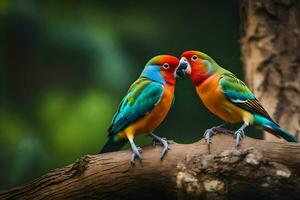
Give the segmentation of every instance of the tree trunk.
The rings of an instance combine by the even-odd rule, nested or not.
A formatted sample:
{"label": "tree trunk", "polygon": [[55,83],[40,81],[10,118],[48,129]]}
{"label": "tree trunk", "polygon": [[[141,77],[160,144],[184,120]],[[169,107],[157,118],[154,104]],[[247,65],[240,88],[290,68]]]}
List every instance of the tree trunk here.
{"label": "tree trunk", "polygon": [[300,199],[300,144],[272,142],[247,138],[242,142],[241,150],[234,150],[234,139],[232,135],[219,134],[213,137],[213,143],[211,147],[211,154],[208,154],[207,146],[204,140],[191,144],[170,144],[170,150],[164,161],[160,161],[160,147],[145,147],[143,153],[144,159],[142,164],[138,161],[135,167],[131,167],[129,162],[131,151],[123,151],[83,157],[74,163],[61,169],[57,169],[23,186],[0,192],[0,199],[18,199],[22,200],[31,199],[96,199],[107,200],[122,199],[127,200],[141,199],[145,200],[150,199],[249,199],[286,199],[293,200]]}
{"label": "tree trunk", "polygon": [[[300,0],[240,0],[241,26],[242,37],[241,42],[242,58],[245,67],[246,81],[256,96],[273,118],[276,121],[284,128],[299,139],[300,131],[300,38]],[[275,137],[270,134],[266,134],[266,139],[273,140]]]}

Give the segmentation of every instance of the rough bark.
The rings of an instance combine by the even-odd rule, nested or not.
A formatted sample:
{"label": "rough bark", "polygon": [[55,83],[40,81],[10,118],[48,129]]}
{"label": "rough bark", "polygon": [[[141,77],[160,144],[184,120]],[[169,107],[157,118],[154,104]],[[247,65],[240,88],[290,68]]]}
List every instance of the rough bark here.
{"label": "rough bark", "polygon": [[300,145],[291,143],[266,141],[247,138],[243,140],[241,149],[237,150],[233,149],[234,141],[232,135],[219,134],[214,137],[210,155],[206,143],[202,140],[193,144],[171,144],[169,153],[163,161],[159,160],[161,147],[145,147],[143,153],[144,159],[142,164],[138,162],[135,167],[130,167],[129,160],[131,154],[130,150],[91,156],[84,156],[72,164],[63,168],[54,170],[43,176],[23,186],[0,192],[0,199],[118,199],[230,199],[280,199],[300,199]]}
{"label": "rough bark", "polygon": [[[242,48],[242,58],[245,67],[246,81],[254,93],[269,113],[281,126],[300,139],[300,53],[300,0],[240,0],[241,26],[242,40],[241,38]],[[270,134],[266,134],[266,139],[274,140],[276,138]]]}

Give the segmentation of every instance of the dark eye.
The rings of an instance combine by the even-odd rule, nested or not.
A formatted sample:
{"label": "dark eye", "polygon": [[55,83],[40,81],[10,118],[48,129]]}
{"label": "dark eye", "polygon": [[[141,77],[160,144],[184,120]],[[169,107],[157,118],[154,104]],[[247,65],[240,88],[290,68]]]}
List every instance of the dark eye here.
{"label": "dark eye", "polygon": [[164,69],[168,69],[170,67],[168,63],[164,63],[163,66]]}
{"label": "dark eye", "polygon": [[194,55],[190,58],[194,61],[196,61],[198,58],[198,56],[196,55]]}

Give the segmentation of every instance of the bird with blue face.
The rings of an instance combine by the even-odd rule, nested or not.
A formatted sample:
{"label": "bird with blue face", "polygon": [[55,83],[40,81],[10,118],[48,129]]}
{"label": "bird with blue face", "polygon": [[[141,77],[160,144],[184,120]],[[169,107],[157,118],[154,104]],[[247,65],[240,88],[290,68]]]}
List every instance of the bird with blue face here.
{"label": "bird with blue face", "polygon": [[[174,101],[174,92],[178,67],[179,69],[179,59],[173,56],[167,55],[161,55],[153,58],[147,63],[139,78],[131,85],[126,95],[121,102],[116,113],[113,118],[111,125],[108,130],[108,141],[101,150],[100,153],[110,152],[119,150],[129,141],[132,151],[131,162],[134,166],[136,157],[142,161],[141,149],[135,145],[133,140],[135,136],[142,134],[148,134],[163,145],[163,149],[161,155],[161,159],[163,158],[169,149],[167,140],[159,137],[152,132],[160,125],[167,115]],[[182,65],[180,71],[186,66]]]}

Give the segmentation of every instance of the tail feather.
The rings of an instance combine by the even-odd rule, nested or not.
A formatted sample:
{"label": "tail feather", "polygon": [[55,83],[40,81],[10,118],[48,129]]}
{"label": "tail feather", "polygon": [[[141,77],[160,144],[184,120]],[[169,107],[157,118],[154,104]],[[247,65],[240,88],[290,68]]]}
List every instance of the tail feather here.
{"label": "tail feather", "polygon": [[256,125],[263,127],[263,129],[267,131],[275,136],[279,138],[282,138],[289,142],[298,142],[296,138],[278,125],[278,124],[270,119],[268,119],[264,116],[258,115],[254,115],[254,120],[253,124]]}
{"label": "tail feather", "polygon": [[291,142],[298,142],[296,138],[292,135],[276,124],[270,124],[272,123],[268,124],[264,127],[265,130],[278,137],[281,137],[285,139],[286,141]]}
{"label": "tail feather", "polygon": [[109,137],[109,139],[105,145],[103,147],[99,153],[100,154],[104,153],[117,151],[121,149],[127,142],[127,140],[123,139],[125,140],[114,141],[114,138],[113,137]]}

